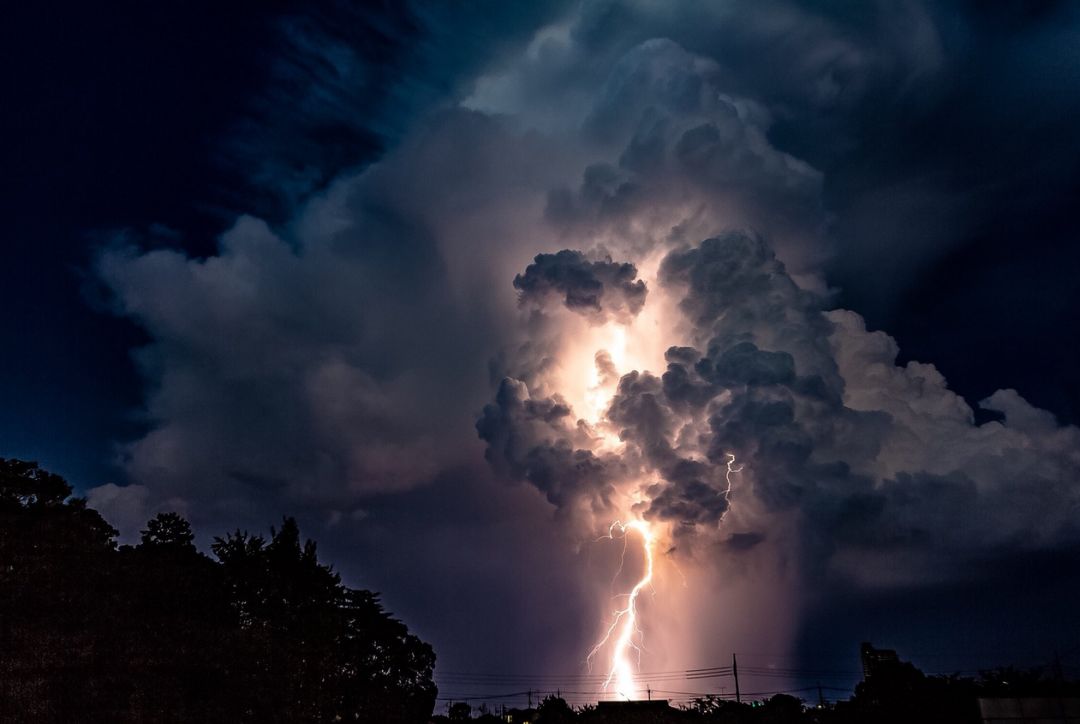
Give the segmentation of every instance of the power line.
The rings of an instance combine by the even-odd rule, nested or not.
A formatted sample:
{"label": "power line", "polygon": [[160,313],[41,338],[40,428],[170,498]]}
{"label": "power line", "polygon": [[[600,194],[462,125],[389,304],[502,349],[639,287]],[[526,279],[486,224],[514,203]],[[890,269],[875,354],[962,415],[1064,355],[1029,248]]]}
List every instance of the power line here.
{"label": "power line", "polygon": [[[451,671],[438,671],[434,678],[444,692],[453,691],[454,695],[443,693],[438,701],[504,701],[558,695],[570,703],[588,703],[611,696],[613,692],[603,689],[608,676],[584,671],[573,673],[524,673]],[[763,683],[773,680],[782,686],[742,694],[748,697],[757,697],[820,691],[851,693],[851,687],[810,684],[811,680],[845,683],[862,678],[862,670],[794,665],[780,666],[761,663],[761,659],[786,662],[803,661],[801,657],[756,653],[737,654],[756,662],[738,667],[743,678]],[[717,686],[718,680],[735,677],[734,666],[718,665],[675,670],[633,673],[633,680],[643,687],[648,684],[652,692],[670,697],[691,697],[687,701],[708,697],[733,700],[739,696]],[[693,688],[700,684],[707,691],[687,691],[677,683],[685,682]],[[985,669],[927,673],[978,674]],[[925,652],[912,657],[944,657],[950,654],[929,654]],[[1070,657],[1080,646],[1064,650],[1063,654]],[[800,685],[783,689],[781,682]],[[1071,671],[1077,668],[1066,663],[1062,668]],[[656,688],[657,685],[674,685],[672,689]]]}
{"label": "power line", "polygon": [[[437,697],[437,701],[466,702],[478,702],[518,698],[560,695],[564,700],[594,701],[600,697],[611,695],[608,691],[547,690],[533,688],[525,691],[507,692],[492,694],[470,694],[446,695]],[[815,686],[802,687],[751,692],[743,694],[748,697],[762,697],[780,694],[792,694],[821,689],[831,691],[848,693],[853,692],[852,688],[822,686]],[[698,692],[658,689],[652,689],[653,693],[672,695],[688,702],[703,698],[733,699],[735,695],[726,693]]]}
{"label": "power line", "polygon": [[[535,680],[550,679],[605,679],[606,675],[583,673],[548,674],[529,674],[474,672],[446,671],[439,672],[439,676],[448,677],[493,678],[515,678]],[[640,672],[633,674],[634,678],[642,679],[675,676],[685,676],[691,674],[705,673],[721,671],[730,671],[731,666],[721,666],[696,669],[647,672]]]}

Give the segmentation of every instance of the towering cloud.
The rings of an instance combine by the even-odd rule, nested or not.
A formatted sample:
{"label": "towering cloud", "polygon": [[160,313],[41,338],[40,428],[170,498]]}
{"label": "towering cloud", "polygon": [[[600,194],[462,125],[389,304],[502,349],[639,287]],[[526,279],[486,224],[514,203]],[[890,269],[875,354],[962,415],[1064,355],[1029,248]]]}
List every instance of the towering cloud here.
{"label": "towering cloud", "polygon": [[[337,556],[364,560],[365,585],[406,592],[394,602],[457,668],[522,664],[504,651],[470,650],[468,610],[497,610],[491,625],[518,634],[540,665],[571,670],[586,649],[605,588],[587,575],[590,544],[618,516],[635,515],[666,530],[664,557],[687,574],[687,588],[672,595],[700,628],[660,627],[656,655],[677,666],[707,663],[739,646],[792,648],[807,610],[833,595],[959,583],[1004,555],[1078,550],[1080,433],[1006,388],[988,396],[978,417],[931,363],[899,362],[896,341],[837,304],[836,271],[884,294],[913,268],[957,241],[939,239],[960,211],[929,188],[940,178],[934,155],[898,180],[876,168],[877,153],[899,155],[888,133],[907,134],[952,80],[940,22],[922,3],[882,3],[853,13],[796,2],[674,3],[604,2],[544,9],[551,15],[527,31],[507,20],[511,39],[486,53],[448,54],[436,90],[424,85],[382,158],[305,195],[278,225],[242,216],[205,258],[173,250],[115,246],[101,252],[96,270],[122,313],[148,333],[138,357],[147,385],[144,435],[121,448],[132,486],[91,490],[90,499],[133,529],[153,509],[183,507],[203,525],[254,523],[288,510],[324,526]],[[515,560],[558,561],[556,583],[507,586],[486,572],[515,575]],[[423,604],[446,590],[461,596],[448,624]],[[526,624],[536,610],[568,625],[549,641]],[[412,556],[407,570],[380,553],[391,548]],[[330,72],[328,108],[347,78]],[[436,53],[448,36],[439,32],[422,52]]]}

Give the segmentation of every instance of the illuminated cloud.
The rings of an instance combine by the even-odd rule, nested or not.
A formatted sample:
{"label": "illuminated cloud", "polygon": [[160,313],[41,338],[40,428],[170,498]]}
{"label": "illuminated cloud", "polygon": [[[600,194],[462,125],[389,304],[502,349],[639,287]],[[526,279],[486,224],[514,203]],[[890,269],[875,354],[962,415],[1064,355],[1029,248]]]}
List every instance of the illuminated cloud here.
{"label": "illuminated cloud", "polygon": [[[1001,550],[1039,552],[1076,547],[1080,433],[1006,389],[982,403],[1005,419],[983,423],[930,363],[897,363],[897,342],[835,303],[829,270],[850,263],[887,288],[895,272],[876,255],[902,259],[897,275],[941,249],[878,243],[937,218],[906,185],[904,210],[846,217],[836,233],[834,171],[860,142],[868,108],[890,107],[937,78],[945,59],[935,20],[917,3],[888,4],[853,20],[797,3],[665,4],[627,2],[553,8],[542,26],[515,29],[515,41],[483,62],[472,56],[440,74],[444,96],[413,116],[378,163],[338,174],[321,192],[305,195],[278,225],[241,216],[208,257],[122,246],[102,252],[97,267],[119,313],[137,321],[149,338],[137,356],[146,382],[146,434],[122,448],[132,487],[91,490],[94,503],[124,514],[175,503],[206,526],[297,511],[326,525],[342,557],[366,555],[379,587],[405,589],[405,612],[432,631],[442,619],[425,604],[446,585],[461,596],[457,628],[436,634],[487,661],[506,654],[474,651],[463,610],[490,610],[493,586],[507,615],[575,619],[552,640],[521,632],[542,667],[581,659],[607,589],[583,574],[590,543],[619,516],[635,515],[661,530],[660,574],[677,562],[693,585],[661,591],[681,613],[662,622],[655,608],[656,658],[690,666],[742,646],[790,648],[809,598],[845,588],[893,590],[961,579],[970,564]],[[513,576],[515,555],[537,568],[558,559],[554,588],[506,586],[486,570]],[[381,560],[391,546],[424,571]],[[850,204],[877,209],[868,193],[852,191]],[[693,631],[675,618],[708,621]],[[471,585],[454,584],[463,569]]]}
{"label": "illuminated cloud", "polygon": [[[507,380],[477,426],[489,446],[489,459],[511,461],[508,472],[539,486],[557,506],[588,496],[593,508],[595,491],[622,488],[646,518],[671,522],[678,536],[730,536],[719,524],[730,505],[745,504],[759,512],[762,531],[776,525],[770,514],[796,510],[810,570],[876,584],[951,574],[989,547],[1020,545],[1036,549],[1072,541],[1076,534],[1069,512],[1080,503],[1080,494],[1066,482],[1080,474],[1080,429],[1058,426],[1051,415],[1031,407],[1013,391],[1000,391],[982,404],[1005,413],[1005,421],[976,425],[972,411],[928,364],[895,365],[896,344],[882,333],[868,333],[856,313],[827,309],[824,298],[798,288],[759,236],[731,232],[667,254],[660,267],[658,294],[674,295],[689,324],[686,341],[697,346],[670,347],[664,371],[624,371],[604,416],[623,446],[616,455],[595,456],[596,442],[573,424],[580,414],[555,393],[559,403],[524,399],[526,383]],[[726,462],[732,453],[746,468],[747,485],[734,491],[733,503],[725,493]],[[610,491],[605,493],[612,515],[626,514]],[[1021,509],[1009,507],[1011,497],[1026,501]],[[549,493],[557,481],[567,481],[556,496]]]}

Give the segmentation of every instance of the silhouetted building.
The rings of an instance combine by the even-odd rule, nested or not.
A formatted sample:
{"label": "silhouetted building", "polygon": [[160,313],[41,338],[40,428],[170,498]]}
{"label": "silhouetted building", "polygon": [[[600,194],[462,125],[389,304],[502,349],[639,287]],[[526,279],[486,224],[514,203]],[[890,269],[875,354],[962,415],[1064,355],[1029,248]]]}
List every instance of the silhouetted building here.
{"label": "silhouetted building", "polygon": [[667,700],[642,700],[638,701],[599,701],[596,710],[584,720],[603,724],[664,724],[680,719],[682,712],[671,707]]}
{"label": "silhouetted building", "polygon": [[875,673],[885,668],[899,666],[899,659],[895,650],[874,648],[870,642],[862,642],[860,652],[864,680],[870,680]]}
{"label": "silhouetted building", "polygon": [[609,712],[617,712],[621,713],[643,711],[664,711],[670,709],[668,700],[664,699],[650,700],[608,701],[598,701],[598,710]]}

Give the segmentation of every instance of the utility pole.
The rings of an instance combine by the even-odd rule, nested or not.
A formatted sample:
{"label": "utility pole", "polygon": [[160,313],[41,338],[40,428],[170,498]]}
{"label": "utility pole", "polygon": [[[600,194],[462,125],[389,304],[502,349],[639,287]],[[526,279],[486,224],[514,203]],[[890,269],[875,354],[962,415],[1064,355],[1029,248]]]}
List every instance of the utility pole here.
{"label": "utility pole", "polygon": [[739,685],[737,662],[736,654],[733,652],[733,672],[735,684],[736,694],[736,702],[741,704],[741,697]]}
{"label": "utility pole", "polygon": [[647,685],[647,697],[650,702],[651,700],[651,685]]}

